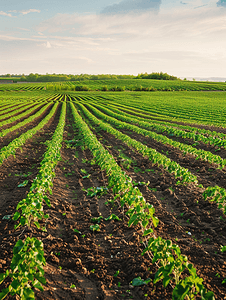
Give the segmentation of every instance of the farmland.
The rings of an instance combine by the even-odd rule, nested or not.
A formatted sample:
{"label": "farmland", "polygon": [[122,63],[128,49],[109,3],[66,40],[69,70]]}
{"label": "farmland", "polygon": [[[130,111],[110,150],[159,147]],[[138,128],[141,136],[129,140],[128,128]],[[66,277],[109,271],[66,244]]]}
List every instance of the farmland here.
{"label": "farmland", "polygon": [[[0,86],[0,259],[0,299],[18,299],[15,293],[22,299],[117,299],[226,299],[226,120],[226,110],[225,83],[170,82],[137,80],[137,91],[133,91],[134,80],[126,80],[58,83],[4,84]],[[73,86],[89,86],[90,91],[75,92]],[[126,87],[113,93],[114,87]],[[107,85],[105,92],[100,90]]]}

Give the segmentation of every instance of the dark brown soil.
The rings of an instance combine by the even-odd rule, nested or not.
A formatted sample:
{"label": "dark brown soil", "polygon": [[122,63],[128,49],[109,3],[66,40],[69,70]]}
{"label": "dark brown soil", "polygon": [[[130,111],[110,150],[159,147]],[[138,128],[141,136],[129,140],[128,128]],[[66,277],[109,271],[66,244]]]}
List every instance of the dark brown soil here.
{"label": "dark brown soil", "polygon": [[[4,136],[5,137],[0,137],[0,142],[1,148],[7,145],[13,140],[18,137],[25,132],[31,129],[39,124],[41,120],[45,118],[50,112],[53,106],[54,105],[50,105],[45,111],[44,113],[43,113],[38,117],[34,119],[35,120],[25,125],[20,127]],[[23,118],[12,123],[1,127],[1,131],[11,127],[23,121],[24,119],[29,117],[41,109],[41,107],[37,109],[32,113],[31,113],[24,118]]]}
{"label": "dark brown soil", "polygon": [[[70,140],[74,138],[79,141],[72,148],[64,141],[61,153],[62,158],[55,171],[56,175],[53,184],[53,194],[49,196],[52,206],[43,208],[50,216],[47,222],[47,232],[41,232],[33,227],[33,236],[41,238],[44,244],[46,262],[45,273],[47,283],[43,292],[36,291],[36,299],[83,299],[87,300],[100,299],[106,300],[133,299],[141,300],[146,299],[172,299],[172,287],[164,288],[160,281],[155,287],[151,281],[147,286],[131,287],[131,281],[138,276],[144,279],[153,278],[158,268],[152,264],[150,259],[147,255],[141,256],[143,249],[141,230],[139,226],[129,228],[127,224],[128,220],[118,203],[112,204],[106,201],[113,199],[111,190],[99,197],[88,197],[86,190],[91,187],[106,187],[108,183],[106,174],[95,164],[89,149],[84,149],[83,144],[73,131],[70,111],[67,116],[67,122],[63,139]],[[202,189],[193,186],[176,185],[176,181],[173,176],[154,165],[147,159],[112,136],[102,131],[97,134],[101,142],[111,153],[119,164],[135,182],[149,182],[148,186],[144,185],[138,186],[146,199],[156,208],[156,215],[160,220],[159,226],[155,229],[155,234],[172,240],[180,246],[182,253],[188,256],[190,262],[194,264],[199,276],[203,278],[206,287],[214,292],[217,300],[226,299],[226,286],[221,284],[226,275],[225,255],[220,250],[220,245],[226,245],[226,222],[220,219],[225,217],[215,204],[204,201],[202,197]],[[9,267],[12,256],[12,250],[18,238],[24,239],[30,231],[14,230],[14,222],[10,220],[2,220],[3,215],[13,215],[18,202],[26,196],[32,181],[38,172],[38,167],[46,147],[44,142],[50,138],[56,127],[59,116],[59,109],[55,116],[48,125],[23,147],[23,152],[18,151],[15,158],[9,157],[0,168],[0,272],[4,272]],[[102,216],[106,218],[113,213],[117,215],[122,221],[112,221],[101,220],[99,233],[90,231],[91,218]],[[22,182],[26,173],[29,185],[23,188],[18,188],[18,184]],[[199,180],[209,181],[211,177],[205,177],[206,173],[200,171]],[[129,165],[122,157],[122,153],[133,160]],[[9,297],[5,299],[17,299],[14,297]],[[78,230],[81,234],[75,232],[74,228]],[[5,283],[0,286],[1,291]],[[90,174],[88,178],[83,177]],[[210,181],[215,183],[215,179]]]}

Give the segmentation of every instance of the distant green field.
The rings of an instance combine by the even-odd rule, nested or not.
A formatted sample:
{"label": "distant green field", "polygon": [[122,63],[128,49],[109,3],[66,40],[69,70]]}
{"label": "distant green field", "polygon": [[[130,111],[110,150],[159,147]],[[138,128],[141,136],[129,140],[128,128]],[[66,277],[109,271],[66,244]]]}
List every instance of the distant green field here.
{"label": "distant green field", "polygon": [[[98,102],[107,105],[113,105],[121,109],[126,108],[131,111],[150,115],[151,119],[175,121],[179,122],[203,124],[213,125],[222,127],[226,127],[226,96],[225,92],[203,92],[191,91],[169,92],[164,92],[158,91],[153,93],[135,92],[130,92],[126,93],[114,92],[105,93],[97,92],[91,92],[87,93],[87,101],[89,102],[90,97],[94,98]],[[84,98],[86,94],[82,93],[72,92],[69,94],[79,97],[79,95]]]}
{"label": "distant green field", "polygon": [[219,83],[213,82],[207,82],[185,81],[180,80],[176,81],[164,80],[142,79],[123,79],[119,80],[87,80],[83,81],[67,82],[71,87],[76,86],[86,86],[93,90],[102,90],[105,86],[109,90],[119,87],[125,90],[140,90],[148,88],[151,89],[171,91],[172,90],[178,91],[183,90],[189,90],[194,91],[205,90],[209,91],[214,90],[226,90],[226,83],[220,82]]}
{"label": "distant green field", "polygon": [[[32,90],[37,89],[39,90],[44,89],[61,92],[62,91],[226,91],[226,83],[222,82],[198,82],[194,81],[174,80],[165,80],[143,79],[110,79],[106,80],[86,80],[80,81],[54,82],[47,82],[23,83],[5,84],[1,84],[0,91],[23,90]],[[11,78],[6,80],[12,80]]]}

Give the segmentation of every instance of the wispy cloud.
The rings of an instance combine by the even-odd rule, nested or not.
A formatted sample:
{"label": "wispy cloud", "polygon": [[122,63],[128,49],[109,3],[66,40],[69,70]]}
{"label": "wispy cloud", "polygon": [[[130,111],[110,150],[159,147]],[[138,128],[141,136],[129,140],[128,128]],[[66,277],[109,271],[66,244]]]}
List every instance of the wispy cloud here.
{"label": "wispy cloud", "polygon": [[27,9],[29,10],[24,10],[20,11],[16,10],[11,10],[7,12],[12,13],[26,15],[30,13],[40,13],[41,11],[37,9]]}
{"label": "wispy cloud", "polygon": [[120,2],[120,3],[108,6],[103,9],[101,13],[104,14],[113,14],[133,12],[148,11],[146,10],[158,11],[159,9],[161,4],[161,0],[124,0]]}
{"label": "wispy cloud", "polygon": [[30,32],[32,30],[25,28],[17,27],[17,29],[24,31]]}
{"label": "wispy cloud", "polygon": [[2,16],[13,17],[11,13],[7,13],[3,11],[0,11],[0,16]]}
{"label": "wispy cloud", "polygon": [[40,13],[41,11],[37,9],[28,9],[30,10],[20,11],[20,13],[22,13],[24,15],[31,13]]}

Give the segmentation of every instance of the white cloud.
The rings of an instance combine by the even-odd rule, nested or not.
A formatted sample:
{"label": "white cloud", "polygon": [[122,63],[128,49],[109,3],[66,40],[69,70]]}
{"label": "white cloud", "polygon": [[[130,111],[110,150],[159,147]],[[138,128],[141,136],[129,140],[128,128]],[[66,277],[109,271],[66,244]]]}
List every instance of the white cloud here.
{"label": "white cloud", "polygon": [[46,46],[46,48],[51,48],[52,47],[49,41],[47,41]]}
{"label": "white cloud", "polygon": [[[205,4],[206,0],[181,0],[185,2],[190,2],[186,5],[182,5],[179,0],[176,8],[162,6],[158,15],[146,10],[138,13],[116,14],[64,14],[60,13],[49,19],[42,22],[36,28],[36,34],[32,29],[30,34],[21,33],[21,35],[12,32],[7,35],[2,32],[0,36],[1,44],[0,55],[5,57],[9,66],[14,69],[15,61],[11,62],[10,58],[17,54],[18,68],[22,68],[19,72],[23,71],[23,63],[19,64],[22,58],[30,62],[33,58],[34,64],[27,63],[27,72],[36,72],[74,73],[126,73],[135,74],[143,72],[161,71],[183,77],[200,77],[225,76],[226,62],[225,46],[226,27],[225,23],[226,13],[225,9],[216,5],[213,0],[211,6],[194,9],[194,7]],[[41,57],[40,64],[36,57]],[[7,69],[7,63],[3,66]]]}
{"label": "white cloud", "polygon": [[30,10],[20,11],[20,13],[22,13],[24,15],[31,13],[39,13],[42,11],[35,9],[28,9]]}
{"label": "white cloud", "polygon": [[1,11],[0,12],[0,16],[4,16],[13,17],[12,14]]}
{"label": "white cloud", "polygon": [[26,15],[30,13],[40,13],[41,11],[37,9],[27,9],[29,10],[24,10],[20,11],[16,10],[11,10],[7,12],[18,14]]}
{"label": "white cloud", "polygon": [[24,31],[30,32],[32,30],[25,28],[17,27],[17,29]]}

